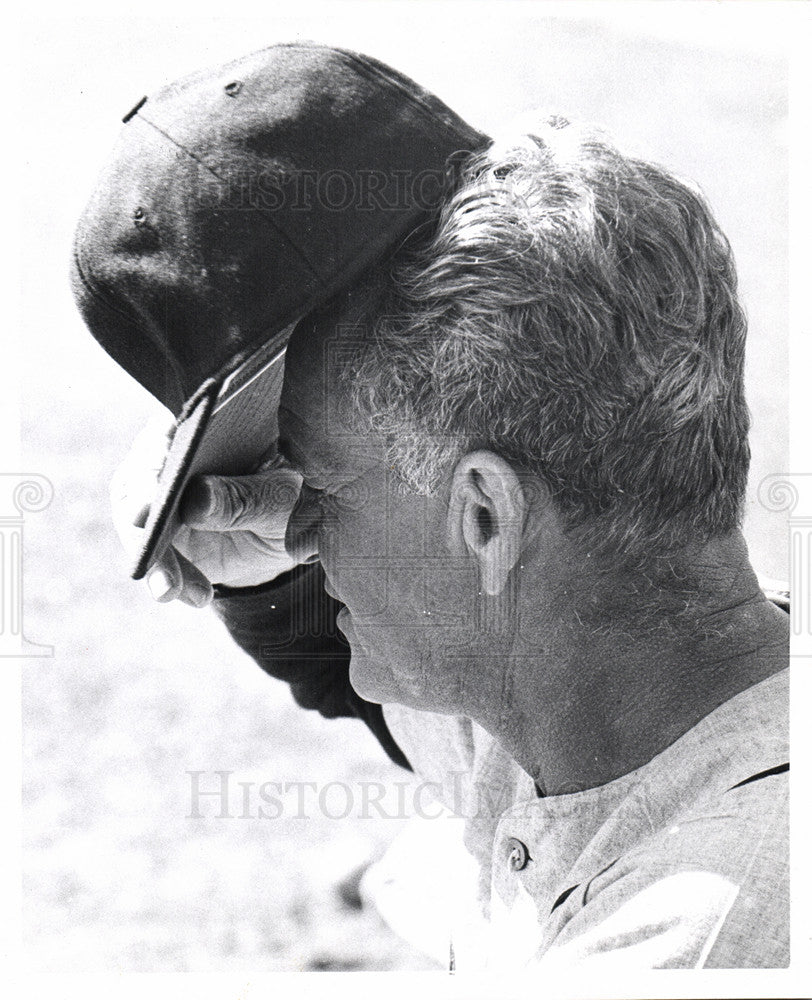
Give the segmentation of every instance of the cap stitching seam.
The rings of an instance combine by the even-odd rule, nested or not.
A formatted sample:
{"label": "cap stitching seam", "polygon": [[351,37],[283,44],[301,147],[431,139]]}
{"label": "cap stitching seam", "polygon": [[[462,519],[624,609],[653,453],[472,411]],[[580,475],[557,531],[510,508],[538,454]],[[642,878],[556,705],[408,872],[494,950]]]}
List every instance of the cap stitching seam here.
{"label": "cap stitching seam", "polygon": [[219,174],[211,165],[207,163],[199,156],[187,148],[171,136],[159,126],[152,121],[143,114],[139,114],[138,118],[156,131],[168,141],[202,166],[219,180],[227,184],[227,179]]}

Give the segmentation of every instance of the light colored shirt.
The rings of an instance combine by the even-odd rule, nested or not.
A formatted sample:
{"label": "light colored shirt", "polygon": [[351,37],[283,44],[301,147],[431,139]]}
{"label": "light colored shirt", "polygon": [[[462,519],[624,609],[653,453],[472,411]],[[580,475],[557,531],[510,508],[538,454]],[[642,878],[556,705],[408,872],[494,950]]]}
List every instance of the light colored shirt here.
{"label": "light colored shirt", "polygon": [[488,922],[458,918],[453,947],[457,967],[517,970],[531,966],[548,969],[574,964],[609,969],[787,967],[789,959],[788,814],[788,674],[788,669],[742,692],[719,707],[643,767],[602,786],[559,796],[537,797],[532,779],[478,726],[467,719],[424,713],[393,705],[385,707],[386,722],[421,778],[434,784],[439,798],[456,814],[464,817],[466,846],[478,863],[480,904]]}

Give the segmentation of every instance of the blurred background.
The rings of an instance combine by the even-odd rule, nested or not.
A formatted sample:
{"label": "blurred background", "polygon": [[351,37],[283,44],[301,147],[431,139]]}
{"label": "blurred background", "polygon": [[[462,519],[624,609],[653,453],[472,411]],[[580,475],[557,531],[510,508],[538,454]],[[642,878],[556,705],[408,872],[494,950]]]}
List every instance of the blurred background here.
{"label": "blurred background", "polygon": [[[399,939],[354,891],[353,872],[390,845],[407,821],[358,814],[332,819],[308,800],[304,816],[288,799],[279,819],[258,818],[256,792],[243,810],[236,782],[340,782],[356,794],[365,782],[409,782],[355,721],[328,722],[297,709],[287,692],[236,649],[211,613],[155,604],[128,576],[108,515],[107,482],[136,432],[155,409],[154,401],[94,344],[75,311],[66,279],[72,230],[126,114],[141,96],[190,71],[223,62],[275,41],[311,38],[365,51],[416,78],[474,124],[491,132],[537,107],[603,125],[625,150],[666,165],[702,186],[734,248],[750,324],[748,390],[753,419],[753,462],[746,534],[756,568],[771,578],[787,578],[786,519],[759,506],[754,495],[760,479],[787,467],[787,68],[783,50],[784,25],[761,4],[647,3],[550,6],[500,3],[302,4],[296,17],[28,20],[22,43],[22,64],[34,68],[20,88],[24,231],[18,250],[23,272],[23,468],[53,482],[54,502],[25,523],[25,631],[30,640],[54,645],[54,656],[23,663],[24,779],[23,799],[24,959],[32,971],[264,971],[314,969],[440,969],[439,964]],[[215,771],[231,772],[231,818],[219,818],[213,797],[191,819],[191,771],[202,771],[201,788],[216,789]],[[338,786],[328,811],[340,815],[344,794]]]}

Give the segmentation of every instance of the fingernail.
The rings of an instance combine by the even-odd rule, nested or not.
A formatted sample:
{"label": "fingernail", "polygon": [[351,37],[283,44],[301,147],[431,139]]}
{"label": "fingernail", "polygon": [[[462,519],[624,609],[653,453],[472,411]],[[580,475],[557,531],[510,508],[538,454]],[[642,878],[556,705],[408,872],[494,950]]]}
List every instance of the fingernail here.
{"label": "fingernail", "polygon": [[185,590],[185,596],[193,603],[195,607],[200,608],[204,607],[209,604],[212,598],[212,592],[210,589],[198,584],[189,584]]}
{"label": "fingernail", "polygon": [[153,599],[160,600],[173,588],[173,582],[162,569],[156,569],[149,577],[147,583]]}

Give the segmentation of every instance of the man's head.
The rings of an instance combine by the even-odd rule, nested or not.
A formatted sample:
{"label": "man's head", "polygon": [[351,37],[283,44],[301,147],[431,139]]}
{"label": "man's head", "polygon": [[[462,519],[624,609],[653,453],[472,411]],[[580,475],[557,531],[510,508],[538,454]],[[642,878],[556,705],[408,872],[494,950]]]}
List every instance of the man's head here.
{"label": "man's head", "polygon": [[727,242],[698,194],[658,167],[622,156],[604,138],[553,119],[519,141],[472,157],[464,184],[448,202],[434,234],[400,256],[395,266],[297,331],[290,346],[280,425],[284,447],[306,472],[303,500],[290,528],[291,545],[318,529],[318,546],[332,588],[349,609],[341,623],[353,645],[353,682],[370,699],[401,701],[474,715],[485,677],[501,685],[504,675],[488,668],[533,639],[532,616],[545,617],[545,595],[567,593],[572,578],[596,564],[654,579],[686,549],[730,532],[738,525],[748,462],[742,376],[745,321],[735,293],[735,271]]}
{"label": "man's head", "polygon": [[700,195],[660,167],[621,155],[604,136],[552,118],[514,144],[497,145],[471,159],[466,182],[447,204],[433,240],[401,266],[383,316],[353,375],[357,404],[391,441],[391,458],[408,486],[422,493],[434,492],[450,462],[466,450],[488,448],[542,480],[572,535],[587,551],[608,556],[611,563],[644,564],[649,557],[728,532],[738,525],[748,469],[748,416],[743,393],[745,317],[736,297],[736,275],[729,245]]}

